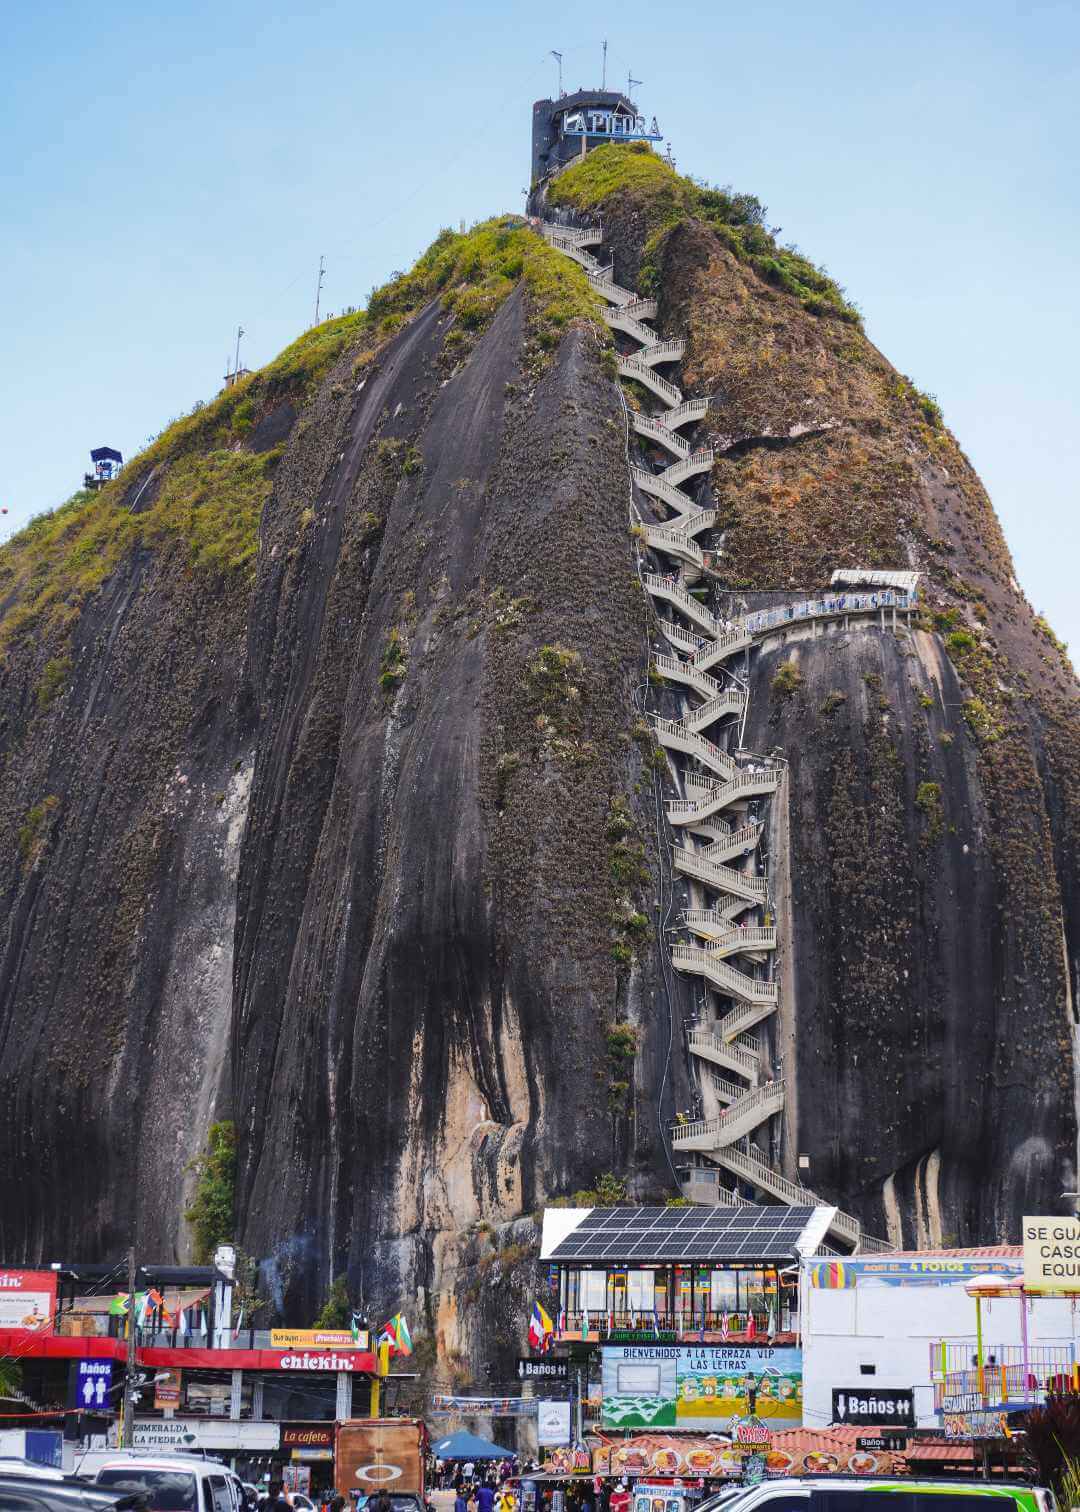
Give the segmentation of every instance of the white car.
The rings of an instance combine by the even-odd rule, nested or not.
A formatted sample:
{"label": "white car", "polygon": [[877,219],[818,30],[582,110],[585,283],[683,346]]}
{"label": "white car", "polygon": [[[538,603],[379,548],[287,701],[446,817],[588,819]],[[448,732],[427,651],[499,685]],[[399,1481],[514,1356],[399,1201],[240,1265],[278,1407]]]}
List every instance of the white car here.
{"label": "white car", "polygon": [[64,1481],[66,1472],[58,1468],[42,1465],[36,1462],[11,1456],[1,1456],[0,1461],[0,1474],[18,1475],[55,1481]]}
{"label": "white car", "polygon": [[95,1484],[111,1489],[135,1491],[145,1495],[148,1512],[247,1512],[242,1482],[229,1468],[220,1462],[187,1455],[141,1455],[136,1452],[105,1456],[93,1475]]}

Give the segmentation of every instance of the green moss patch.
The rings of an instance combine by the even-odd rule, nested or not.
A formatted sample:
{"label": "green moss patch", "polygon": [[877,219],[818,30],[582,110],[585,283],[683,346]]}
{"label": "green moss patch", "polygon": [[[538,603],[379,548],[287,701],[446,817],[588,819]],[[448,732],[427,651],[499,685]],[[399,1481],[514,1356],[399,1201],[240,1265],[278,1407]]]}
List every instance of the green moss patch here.
{"label": "green moss patch", "polygon": [[705,185],[678,174],[667,162],[641,144],[604,144],[561,173],[549,188],[552,203],[601,212],[612,197],[628,198],[644,213],[649,232],[640,283],[641,293],[653,292],[657,259],[668,231],[691,218],[703,221],[718,233],[727,248],[767,283],[795,297],[809,312],[859,325],[862,318],[834,280],[793,247],[780,247],[765,225],[766,208],[752,195]]}
{"label": "green moss patch", "polygon": [[542,348],[554,348],[567,324],[575,318],[594,320],[607,338],[607,329],[598,321],[604,303],[591,287],[582,269],[552,248],[521,219],[502,216],[486,221],[461,234],[444,229],[407,275],[401,275],[372,293],[367,313],[382,329],[409,318],[438,294],[457,318],[449,350],[464,353],[487,326],[521,279],[528,295],[530,332]]}

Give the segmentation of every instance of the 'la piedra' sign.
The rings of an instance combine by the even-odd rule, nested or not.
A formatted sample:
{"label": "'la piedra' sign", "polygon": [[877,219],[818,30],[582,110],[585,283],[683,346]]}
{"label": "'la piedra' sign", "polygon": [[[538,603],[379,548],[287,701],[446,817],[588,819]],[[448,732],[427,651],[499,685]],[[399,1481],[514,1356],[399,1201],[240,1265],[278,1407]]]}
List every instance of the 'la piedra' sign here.
{"label": "'la piedra' sign", "polygon": [[1022,1230],[1024,1279],[1025,1288],[1029,1291],[1080,1293],[1080,1220],[1072,1217],[1024,1217]]}

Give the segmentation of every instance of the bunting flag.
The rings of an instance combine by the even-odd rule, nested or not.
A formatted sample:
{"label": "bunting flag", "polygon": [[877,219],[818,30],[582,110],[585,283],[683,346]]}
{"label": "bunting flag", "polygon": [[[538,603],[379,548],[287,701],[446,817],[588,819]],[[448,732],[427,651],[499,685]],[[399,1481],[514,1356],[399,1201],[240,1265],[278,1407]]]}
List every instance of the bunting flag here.
{"label": "bunting flag", "polygon": [[181,1337],[186,1337],[189,1332],[189,1326],[187,1316],[187,1311],[183,1306],[179,1306],[177,1316],[177,1334]]}
{"label": "bunting flag", "polygon": [[360,1314],[353,1312],[351,1315],[350,1326],[353,1343],[355,1344],[359,1342],[361,1332],[360,1321],[361,1323]]}
{"label": "bunting flag", "polygon": [[588,1340],[590,1326],[589,1321],[589,1314],[587,1308],[582,1312],[581,1335],[582,1340]]}
{"label": "bunting flag", "polygon": [[561,1334],[566,1332],[567,1324],[567,1315],[565,1309],[561,1309],[558,1313],[557,1324],[558,1322],[558,1332]]}
{"label": "bunting flag", "polygon": [[377,1349],[385,1343],[389,1346],[390,1352],[407,1356],[411,1354],[413,1347],[407,1322],[403,1314],[399,1312],[384,1324],[377,1341]]}
{"label": "bunting flag", "polygon": [[768,1311],[767,1328],[768,1343],[772,1343],[775,1335],[775,1315],[773,1305],[770,1303]]}
{"label": "bunting flag", "polygon": [[240,1308],[235,1327],[233,1331],[233,1341],[237,1342],[242,1326],[244,1313],[244,1309]]}
{"label": "bunting flag", "polygon": [[748,1341],[756,1338],[757,1334],[756,1323],[754,1313],[748,1311],[747,1323],[745,1331],[745,1337]]}
{"label": "bunting flag", "polygon": [[411,1335],[404,1314],[398,1313],[395,1319],[396,1328],[395,1332],[396,1348],[398,1353],[409,1356],[413,1350]]}
{"label": "bunting flag", "polygon": [[135,1320],[137,1328],[144,1328],[151,1309],[150,1297],[148,1293],[143,1293],[141,1297],[137,1297]]}
{"label": "bunting flag", "polygon": [[652,1313],[654,1336],[657,1340],[660,1336],[660,1328],[658,1315],[655,1306]]}
{"label": "bunting flag", "polygon": [[729,1315],[726,1308],[721,1315],[720,1335],[722,1343],[729,1341]]}

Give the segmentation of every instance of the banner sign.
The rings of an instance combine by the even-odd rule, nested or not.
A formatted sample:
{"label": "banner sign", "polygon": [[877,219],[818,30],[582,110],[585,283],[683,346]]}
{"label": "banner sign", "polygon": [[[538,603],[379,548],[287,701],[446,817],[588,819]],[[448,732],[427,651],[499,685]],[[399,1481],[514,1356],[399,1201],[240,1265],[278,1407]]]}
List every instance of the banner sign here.
{"label": "banner sign", "polygon": [[536,1414],[538,1407],[537,1399],[482,1397],[470,1397],[446,1395],[433,1395],[432,1400],[433,1409],[440,1413],[455,1413],[460,1412],[502,1416],[524,1416]]}
{"label": "banner sign", "polygon": [[517,1372],[520,1379],[538,1379],[564,1381],[569,1380],[569,1361],[562,1359],[519,1357],[517,1364]]}
{"label": "banner sign", "polygon": [[271,1329],[270,1334],[271,1348],[285,1350],[308,1349],[357,1349],[365,1351],[369,1348],[369,1331],[361,1330],[355,1335],[349,1330],[297,1330]]}
{"label": "banner sign", "polygon": [[856,1447],[858,1451],[877,1452],[902,1452],[906,1450],[908,1443],[908,1436],[904,1434],[885,1433],[877,1435],[856,1437]]}
{"label": "banner sign", "polygon": [[182,1369],[165,1369],[155,1372],[154,1385],[154,1410],[174,1409],[180,1405],[182,1380]]}
{"label": "banner sign", "polygon": [[832,1390],[832,1420],[834,1424],[880,1426],[894,1423],[909,1429],[915,1427],[914,1389],[897,1389],[879,1388],[872,1390],[838,1388]]}
{"label": "banner sign", "polygon": [[260,1452],[277,1450],[279,1446],[279,1424],[275,1422],[189,1419],[137,1419],[133,1428],[133,1448],[160,1451],[179,1449],[226,1450]]}
{"label": "banner sign", "polygon": [[943,1419],[945,1438],[997,1439],[1005,1437],[1005,1415],[1000,1412],[979,1411],[969,1413],[955,1414],[945,1413]]}
{"label": "banner sign", "polygon": [[941,1286],[962,1283],[977,1275],[999,1274],[1006,1278],[1018,1276],[1022,1265],[1018,1258],[1000,1257],[980,1260],[967,1258],[860,1258],[813,1261],[808,1264],[807,1273],[811,1288],[827,1290],[878,1287]]}
{"label": "banner sign", "polygon": [[280,1448],[285,1449],[325,1449],[333,1447],[334,1437],[334,1423],[282,1423],[280,1427]]}
{"label": "banner sign", "polygon": [[540,1447],[552,1447],[569,1445],[571,1438],[571,1405],[569,1401],[551,1401],[545,1400],[538,1403],[538,1443]]}
{"label": "banner sign", "polygon": [[1024,1217],[1022,1230],[1024,1286],[1029,1291],[1070,1293],[1080,1293],[1080,1219],[1073,1217]]}
{"label": "banner sign", "polygon": [[56,1306],[57,1273],[51,1271],[11,1270],[0,1270],[0,1328],[40,1331],[51,1329]]}
{"label": "banner sign", "polygon": [[774,1430],[802,1425],[802,1353],[800,1349],[729,1346],[652,1346],[605,1346],[602,1350],[602,1428],[615,1429],[676,1427],[706,1432],[726,1430],[733,1419],[751,1415],[748,1390],[756,1394],[756,1411]]}

